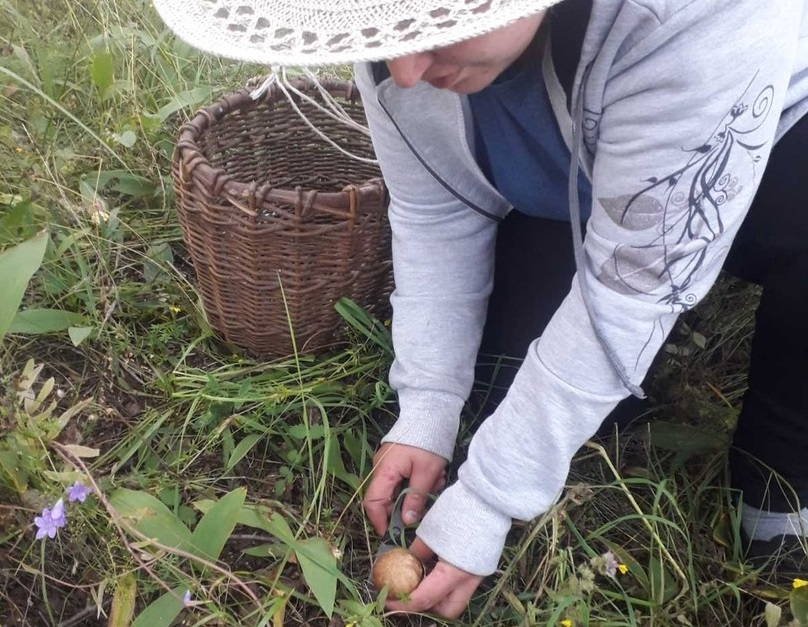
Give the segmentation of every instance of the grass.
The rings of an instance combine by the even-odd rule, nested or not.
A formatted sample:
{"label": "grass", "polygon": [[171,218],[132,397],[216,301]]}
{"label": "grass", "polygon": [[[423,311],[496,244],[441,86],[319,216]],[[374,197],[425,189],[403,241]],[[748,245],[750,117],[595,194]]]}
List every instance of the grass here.
{"label": "grass", "polygon": [[[10,625],[130,625],[284,625],[361,626],[441,624],[431,618],[386,616],[366,582],[377,541],[361,513],[361,494],[374,449],[395,416],[395,400],[384,380],[390,352],[354,326],[349,345],[328,355],[269,362],[250,359],[214,337],[205,320],[172,203],[168,165],[177,127],[189,113],[261,71],[199,55],[164,32],[148,3],[135,0],[0,0],[0,248],[12,247],[46,228],[51,242],[25,294],[25,308],[58,310],[60,332],[38,327],[6,335],[0,353],[0,623]],[[726,449],[740,398],[756,293],[726,280],[714,295],[679,326],[655,365],[651,385],[654,421],[584,448],[574,462],[569,488],[556,508],[538,520],[514,526],[497,575],[485,582],[460,625],[784,625],[805,608],[796,592],[764,585],[741,556],[737,514],[726,481]],[[34,516],[53,504],[76,479],[95,487],[86,503],[68,503],[67,525],[53,540],[35,541]],[[603,553],[612,550],[626,574],[604,575]]]}

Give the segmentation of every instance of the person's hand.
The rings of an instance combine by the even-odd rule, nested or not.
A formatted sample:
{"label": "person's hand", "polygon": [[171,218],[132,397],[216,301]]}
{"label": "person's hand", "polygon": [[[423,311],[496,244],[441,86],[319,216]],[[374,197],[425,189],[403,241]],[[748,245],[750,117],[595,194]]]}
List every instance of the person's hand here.
{"label": "person's hand", "polygon": [[374,467],[371,481],[366,493],[363,504],[366,514],[374,529],[380,536],[384,536],[401,481],[409,479],[409,491],[405,494],[401,509],[402,520],[406,524],[417,522],[424,514],[428,495],[441,489],[445,483],[445,472],[446,460],[437,455],[416,447],[392,443],[384,443],[374,456]]}
{"label": "person's hand", "polygon": [[[428,612],[452,619],[459,617],[465,610],[474,592],[484,577],[471,574],[442,561],[439,561],[413,592],[409,595],[407,600],[387,599],[386,608],[391,611],[397,611],[409,613]],[[430,548],[418,538],[411,545],[410,550],[426,564],[434,555]]]}

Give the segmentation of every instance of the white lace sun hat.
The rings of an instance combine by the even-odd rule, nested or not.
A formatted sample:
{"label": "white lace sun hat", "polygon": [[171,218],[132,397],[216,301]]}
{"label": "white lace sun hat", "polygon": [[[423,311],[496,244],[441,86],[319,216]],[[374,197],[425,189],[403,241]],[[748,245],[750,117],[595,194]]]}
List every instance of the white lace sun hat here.
{"label": "white lace sun hat", "polygon": [[268,65],[313,66],[387,59],[445,46],[489,32],[556,4],[560,0],[154,0],[155,7],[166,24],[183,40],[194,47],[224,57]]}

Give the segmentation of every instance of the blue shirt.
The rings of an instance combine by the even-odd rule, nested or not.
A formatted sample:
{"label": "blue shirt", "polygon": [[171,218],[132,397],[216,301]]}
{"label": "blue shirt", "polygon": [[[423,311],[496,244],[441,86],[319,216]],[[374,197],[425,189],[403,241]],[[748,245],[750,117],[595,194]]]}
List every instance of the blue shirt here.
{"label": "blue shirt", "polygon": [[[486,88],[469,96],[476,137],[476,159],[481,168],[495,188],[520,212],[531,216],[569,221],[568,183],[570,156],[552,109],[543,78],[540,57],[536,55],[518,68],[511,66]],[[587,220],[591,210],[591,184],[582,173],[578,181],[582,222]]]}

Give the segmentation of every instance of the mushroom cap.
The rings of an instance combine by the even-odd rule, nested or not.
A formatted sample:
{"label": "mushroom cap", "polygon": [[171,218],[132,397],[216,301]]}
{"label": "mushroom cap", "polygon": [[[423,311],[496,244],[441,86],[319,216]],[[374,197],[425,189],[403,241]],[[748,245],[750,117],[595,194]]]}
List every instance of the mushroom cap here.
{"label": "mushroom cap", "polygon": [[408,550],[403,548],[394,548],[384,553],[377,558],[373,566],[371,577],[373,585],[380,591],[387,585],[389,596],[398,597],[411,593],[418,585],[424,577],[424,567],[420,560]]}

